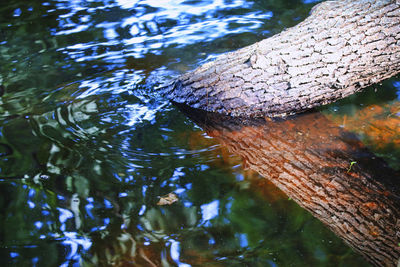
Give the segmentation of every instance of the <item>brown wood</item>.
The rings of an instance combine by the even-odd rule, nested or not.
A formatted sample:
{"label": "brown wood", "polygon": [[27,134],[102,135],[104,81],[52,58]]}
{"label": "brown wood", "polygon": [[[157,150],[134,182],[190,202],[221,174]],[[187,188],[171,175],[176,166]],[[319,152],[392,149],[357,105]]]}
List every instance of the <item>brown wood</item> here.
{"label": "brown wood", "polygon": [[346,97],[369,85],[379,82],[400,72],[400,2],[392,0],[345,0],[341,1],[326,1],[314,7],[309,17],[298,25],[272,37],[230,53],[225,54],[187,74],[181,76],[162,91],[170,100],[208,111],[237,116],[279,116],[296,113]]}
{"label": "brown wood", "polygon": [[[230,120],[224,117],[182,107],[211,136],[219,140],[229,151],[242,157],[245,166],[256,171],[271,181],[290,197],[321,221],[350,246],[376,266],[396,266],[400,257],[400,173],[391,169],[384,161],[370,153],[353,135],[345,131],[319,113],[306,113],[290,119],[277,121],[251,120]],[[400,123],[399,116],[396,123]],[[352,165],[353,161],[358,162]]]}

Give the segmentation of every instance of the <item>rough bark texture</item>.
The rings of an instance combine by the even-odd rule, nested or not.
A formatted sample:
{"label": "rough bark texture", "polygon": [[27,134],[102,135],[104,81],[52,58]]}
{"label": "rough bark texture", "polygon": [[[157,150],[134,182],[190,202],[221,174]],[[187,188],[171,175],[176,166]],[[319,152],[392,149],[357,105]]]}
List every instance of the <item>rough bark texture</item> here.
{"label": "rough bark texture", "polygon": [[278,116],[296,113],[319,105],[326,104],[347,96],[369,85],[379,82],[400,72],[400,2],[392,0],[345,0],[323,2],[313,8],[309,17],[300,24],[272,37],[230,53],[222,55],[214,61],[206,64],[193,71],[182,76],[165,88],[164,94],[175,102],[184,103],[192,107],[234,116]]}
{"label": "rough bark texture", "polygon": [[[376,266],[396,266],[400,257],[400,181],[400,173],[390,169],[384,161],[371,155],[355,137],[333,124],[322,115],[317,113],[306,113],[296,118],[283,121],[253,122],[250,126],[247,121],[232,122],[225,118],[207,117],[197,112],[189,114],[212,136],[216,138],[232,152],[242,157],[245,166],[256,171],[271,181],[300,205],[309,211],[354,249]],[[350,167],[352,160],[358,163]]]}

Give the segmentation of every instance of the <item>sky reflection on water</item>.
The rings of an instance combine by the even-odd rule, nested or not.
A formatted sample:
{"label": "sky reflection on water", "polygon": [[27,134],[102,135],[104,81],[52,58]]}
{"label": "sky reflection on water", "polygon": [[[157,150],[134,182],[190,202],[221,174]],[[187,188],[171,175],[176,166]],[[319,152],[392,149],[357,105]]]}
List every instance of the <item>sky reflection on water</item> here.
{"label": "sky reflection on water", "polygon": [[[257,174],[243,170],[241,160],[228,152],[173,106],[157,95],[157,85],[219,54],[254,42],[293,25],[306,16],[311,6],[298,1],[181,1],[111,1],[19,1],[0,4],[0,83],[4,88],[0,103],[0,206],[2,210],[0,250],[4,265],[61,266],[77,265],[92,266],[123,265],[150,266],[194,266],[209,264],[215,266],[264,266],[271,265],[322,266],[339,264],[365,267],[364,262],[321,224],[266,181],[262,192],[258,185],[261,179]],[[158,198],[171,192],[177,193],[179,201],[169,206],[157,206]]]}
{"label": "sky reflection on water", "polygon": [[[163,53],[163,48],[173,46],[177,48],[202,42],[209,42],[227,35],[253,31],[260,28],[263,24],[273,16],[273,12],[252,9],[254,3],[242,0],[228,1],[201,1],[197,2],[177,1],[149,1],[116,1],[94,7],[93,3],[89,4],[85,1],[65,1],[57,3],[57,9],[67,13],[60,16],[59,24],[60,28],[54,35],[71,35],[86,31],[90,28],[95,28],[103,32],[101,36],[108,40],[99,42],[90,39],[87,43],[81,43],[67,46],[58,49],[80,62],[85,61],[102,60],[114,63],[124,61],[123,57],[132,56],[138,59],[149,53],[157,55]],[[97,53],[96,51],[100,46],[108,50],[107,53]],[[98,22],[99,16],[106,16],[106,20]],[[120,17],[120,13],[132,16]]]}

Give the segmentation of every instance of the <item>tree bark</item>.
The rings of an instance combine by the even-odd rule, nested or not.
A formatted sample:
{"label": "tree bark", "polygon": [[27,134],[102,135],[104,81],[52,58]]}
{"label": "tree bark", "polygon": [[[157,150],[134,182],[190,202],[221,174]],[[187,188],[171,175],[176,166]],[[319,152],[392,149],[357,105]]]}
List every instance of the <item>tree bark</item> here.
{"label": "tree bark", "polygon": [[[201,111],[184,108],[186,113],[205,129],[209,135],[219,140],[229,151],[242,157],[244,166],[256,171],[272,182],[301,206],[322,222],[354,249],[376,266],[396,266],[400,258],[400,181],[400,173],[391,169],[384,161],[371,154],[355,137],[332,123],[320,113],[305,113],[293,119],[274,121],[237,121],[216,115],[205,114]],[[382,131],[388,131],[385,126]]]}
{"label": "tree bark", "polygon": [[392,0],[345,0],[323,2],[313,8],[308,18],[300,24],[272,37],[230,53],[222,55],[212,62],[206,64],[189,73],[183,75],[165,88],[163,93],[173,101],[208,111],[234,116],[254,117],[259,116],[280,116],[301,112],[310,108],[329,103],[354,93],[365,87],[383,80],[400,72],[400,2]]}

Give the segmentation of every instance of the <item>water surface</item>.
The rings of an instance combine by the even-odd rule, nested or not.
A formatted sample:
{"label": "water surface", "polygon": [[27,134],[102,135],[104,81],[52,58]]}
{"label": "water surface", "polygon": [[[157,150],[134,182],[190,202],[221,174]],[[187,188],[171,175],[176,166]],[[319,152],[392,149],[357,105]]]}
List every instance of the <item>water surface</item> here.
{"label": "water surface", "polygon": [[[97,266],[101,265],[168,266],[367,266],[364,261],[323,225],[258,174],[244,170],[240,160],[168,102],[158,96],[156,87],[180,74],[214,58],[219,54],[239,48],[270,36],[303,20],[316,1],[245,1],[241,0],[187,1],[62,0],[38,1],[17,0],[0,4],[0,189],[0,247],[2,266]],[[400,80],[392,79],[375,90],[371,87],[367,92],[326,108],[326,113],[355,115],[356,110],[367,104],[393,103],[399,97]],[[370,143],[370,147],[398,168],[400,149],[389,145],[383,148]],[[157,205],[160,198],[173,191],[180,200],[170,205]]]}

